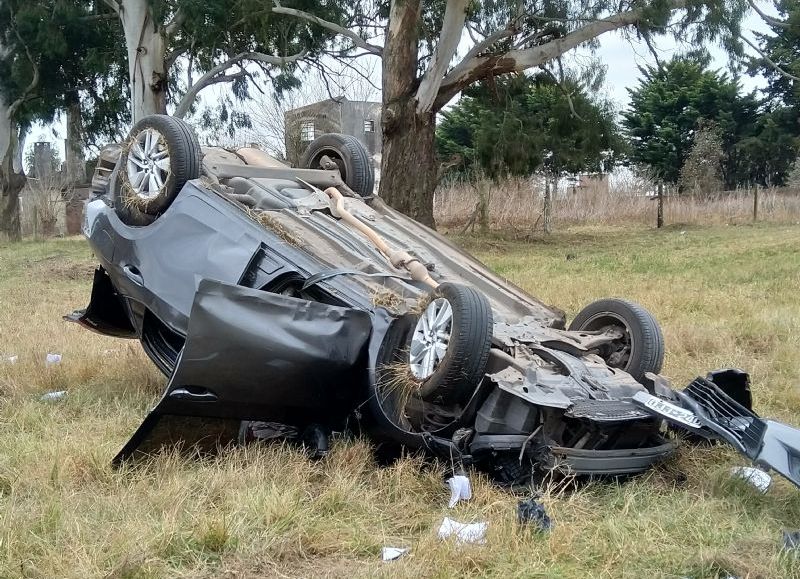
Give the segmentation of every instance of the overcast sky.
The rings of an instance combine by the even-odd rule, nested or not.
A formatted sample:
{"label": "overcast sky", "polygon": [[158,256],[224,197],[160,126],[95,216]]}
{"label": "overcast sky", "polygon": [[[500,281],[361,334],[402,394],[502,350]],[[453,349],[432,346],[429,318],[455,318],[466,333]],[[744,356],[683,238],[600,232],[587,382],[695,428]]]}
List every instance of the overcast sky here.
{"label": "overcast sky", "polygon": [[[602,37],[601,45],[596,54],[607,67],[606,86],[609,95],[621,110],[629,103],[628,88],[635,87],[640,76],[639,66],[655,64],[655,60],[644,42],[637,42],[635,38],[626,38],[624,33],[609,33]],[[686,51],[694,47],[687,45],[679,45],[671,39],[663,38],[658,41],[657,49],[660,60],[665,61],[677,53]],[[749,40],[754,40],[751,31],[770,32],[759,16],[753,14],[744,21],[742,28]],[[712,56],[716,67],[727,71],[729,65],[728,57],[719,46],[710,45],[706,47]],[[761,76],[751,77],[743,73],[739,80],[744,91],[748,92],[764,86],[764,80]],[[578,58],[589,51],[578,52]]]}

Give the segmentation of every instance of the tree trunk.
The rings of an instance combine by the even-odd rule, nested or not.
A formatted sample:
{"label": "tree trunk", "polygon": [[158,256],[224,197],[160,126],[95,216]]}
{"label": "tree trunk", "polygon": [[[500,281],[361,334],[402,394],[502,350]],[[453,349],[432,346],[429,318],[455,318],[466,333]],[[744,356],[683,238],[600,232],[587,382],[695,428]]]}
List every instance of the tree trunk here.
{"label": "tree trunk", "polygon": [[437,170],[434,146],[435,138],[435,111],[417,111],[416,91],[419,83],[417,75],[418,40],[421,0],[391,1],[388,27],[382,60],[383,68],[383,98],[382,117],[383,139],[380,195],[385,201],[396,209],[429,226],[434,226],[433,209],[433,196],[437,181]]}
{"label": "tree trunk", "polygon": [[70,186],[84,184],[86,180],[84,149],[83,127],[80,102],[76,93],[70,93],[68,96],[68,102],[66,110],[66,124],[67,136],[65,145],[65,149],[67,182]]}
{"label": "tree trunk", "polygon": [[21,164],[21,157],[19,153],[18,126],[9,118],[8,109],[0,95],[0,237],[5,237],[13,241],[21,240],[21,232],[19,210],[19,194],[25,184],[26,180]]}
{"label": "tree trunk", "polygon": [[433,212],[433,197],[437,182],[437,171],[435,149],[435,113],[428,113],[421,117],[415,113],[416,104],[414,100],[409,100],[389,133],[384,130],[380,187],[380,196],[394,208],[428,226],[435,227]]}
{"label": "tree trunk", "polygon": [[124,32],[128,56],[129,78],[131,93],[131,110],[134,124],[144,116],[154,114],[166,114],[167,78],[165,67],[166,41],[162,28],[153,20],[152,13],[147,0],[122,0],[120,17]]}

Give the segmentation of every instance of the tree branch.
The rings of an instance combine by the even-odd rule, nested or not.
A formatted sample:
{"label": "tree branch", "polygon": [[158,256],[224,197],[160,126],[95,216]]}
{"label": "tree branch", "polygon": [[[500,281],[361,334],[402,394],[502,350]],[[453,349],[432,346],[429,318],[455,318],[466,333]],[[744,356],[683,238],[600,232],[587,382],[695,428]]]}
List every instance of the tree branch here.
{"label": "tree branch", "polygon": [[120,5],[117,1],[113,0],[103,0],[104,4],[105,4],[111,8],[118,16],[121,10]]}
{"label": "tree branch", "polygon": [[97,14],[84,16],[79,18],[79,21],[84,22],[88,22],[102,20],[109,20],[118,18],[118,15],[114,13],[107,13],[103,14]]}
{"label": "tree branch", "polygon": [[747,0],[752,9],[760,16],[763,21],[772,26],[775,26],[779,28],[786,29],[790,28],[790,24],[786,22],[781,21],[767,14],[761,9],[759,8],[754,0]]}
{"label": "tree branch", "polygon": [[168,38],[173,36],[178,30],[182,26],[186,19],[186,13],[180,6],[176,11],[172,19],[164,28],[165,33]]}
{"label": "tree branch", "polygon": [[427,70],[424,75],[417,90],[417,113],[421,114],[430,111],[437,95],[445,73],[457,49],[464,27],[469,0],[448,0],[445,10],[439,41]]}
{"label": "tree branch", "polygon": [[274,56],[256,52],[240,53],[213,67],[199,78],[187,91],[178,104],[173,117],[182,118],[188,113],[190,108],[200,91],[209,86],[224,82],[229,82],[245,75],[244,71],[231,75],[222,75],[225,71],[234,66],[239,65],[245,61],[261,62],[277,66],[282,66],[300,60],[306,56],[306,51],[294,55],[285,57]]}
{"label": "tree branch", "polygon": [[771,59],[768,55],[750,40],[742,35],[740,38],[748,45],[772,68],[782,76],[794,81],[800,82],[800,77],[794,75],[785,70]]}
{"label": "tree branch", "polygon": [[585,122],[583,118],[577,113],[570,93],[566,89],[563,85],[562,81],[551,71],[542,65],[541,69],[550,76],[562,93],[566,98],[572,115],[573,116],[582,122]]}
{"label": "tree branch", "polygon": [[335,32],[339,35],[349,38],[359,47],[380,56],[383,50],[381,47],[373,45],[367,42],[356,33],[335,23],[325,20],[306,12],[295,9],[282,7],[278,0],[274,0],[273,13],[287,15],[306,20]]}
{"label": "tree branch", "polygon": [[9,3],[8,10],[9,10],[10,22],[16,36],[25,53],[26,57],[30,63],[33,71],[32,79],[28,86],[24,89],[20,95],[7,109],[6,114],[8,119],[12,120],[21,106],[28,100],[29,96],[39,85],[40,77],[39,67],[26,43],[24,41],[16,26],[16,21],[15,16]]}
{"label": "tree branch", "polygon": [[[474,56],[462,62],[445,76],[433,108],[438,110],[464,88],[486,76],[517,72],[536,67],[578,46],[603,34],[638,22],[644,12],[640,9],[634,9],[609,16],[586,25],[564,36],[538,46],[520,50],[511,50],[503,54],[486,56]],[[672,10],[684,7],[686,0],[672,0],[671,5]]]}
{"label": "tree branch", "polygon": [[164,58],[165,66],[165,70],[168,70],[172,67],[179,57],[186,53],[187,49],[185,48],[181,48],[179,49],[175,49],[166,53]]}

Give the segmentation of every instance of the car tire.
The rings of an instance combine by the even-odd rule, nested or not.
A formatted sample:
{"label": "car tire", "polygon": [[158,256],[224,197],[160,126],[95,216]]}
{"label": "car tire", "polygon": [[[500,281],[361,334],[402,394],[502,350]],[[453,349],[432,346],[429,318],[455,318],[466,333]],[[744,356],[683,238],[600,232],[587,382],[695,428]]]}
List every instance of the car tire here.
{"label": "car tire", "polygon": [[596,331],[608,326],[617,326],[625,332],[629,351],[626,360],[618,361],[605,359],[610,366],[624,370],[637,380],[641,380],[647,372],[660,373],[663,363],[665,350],[663,334],[658,323],[651,313],[637,303],[615,298],[597,300],[584,308],[569,325],[569,331]]}
{"label": "car tire", "polygon": [[134,125],[127,140],[120,161],[118,192],[115,202],[117,213],[121,220],[130,225],[146,225],[168,208],[187,181],[198,178],[201,166],[201,149],[196,135],[190,126],[180,119],[165,115],[150,115],[142,119]]}
{"label": "car tire", "polygon": [[321,136],[311,142],[301,157],[299,164],[300,168],[325,169],[322,165],[322,158],[327,155],[337,166],[343,180],[352,191],[362,197],[370,197],[373,193],[375,181],[375,169],[369,152],[359,140],[350,135],[335,133],[329,133]]}
{"label": "car tire", "polygon": [[[490,349],[493,331],[493,318],[491,306],[485,296],[471,287],[444,282],[432,292],[409,336],[409,363],[414,377],[420,380],[419,395],[424,401],[444,405],[461,405],[469,399],[484,377]],[[437,313],[436,303],[443,307],[445,302],[450,306],[452,316],[449,331],[449,335],[444,355],[431,367],[424,357],[424,340],[436,339],[432,335],[439,332],[431,315]]]}

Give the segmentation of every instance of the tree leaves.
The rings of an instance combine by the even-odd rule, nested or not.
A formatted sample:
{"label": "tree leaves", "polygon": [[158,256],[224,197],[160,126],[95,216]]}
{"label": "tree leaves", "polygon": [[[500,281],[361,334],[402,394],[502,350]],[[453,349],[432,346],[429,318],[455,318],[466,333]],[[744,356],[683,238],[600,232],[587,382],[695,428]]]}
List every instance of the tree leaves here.
{"label": "tree leaves", "polygon": [[442,114],[443,118],[437,132],[437,146],[439,154],[444,160],[460,155],[462,170],[479,168],[493,178],[505,175],[526,175],[543,170],[554,174],[609,170],[622,147],[612,110],[607,103],[593,99],[574,77],[568,76],[560,85],[551,77],[542,73],[536,76],[508,75],[478,85],[468,90],[457,105]]}

